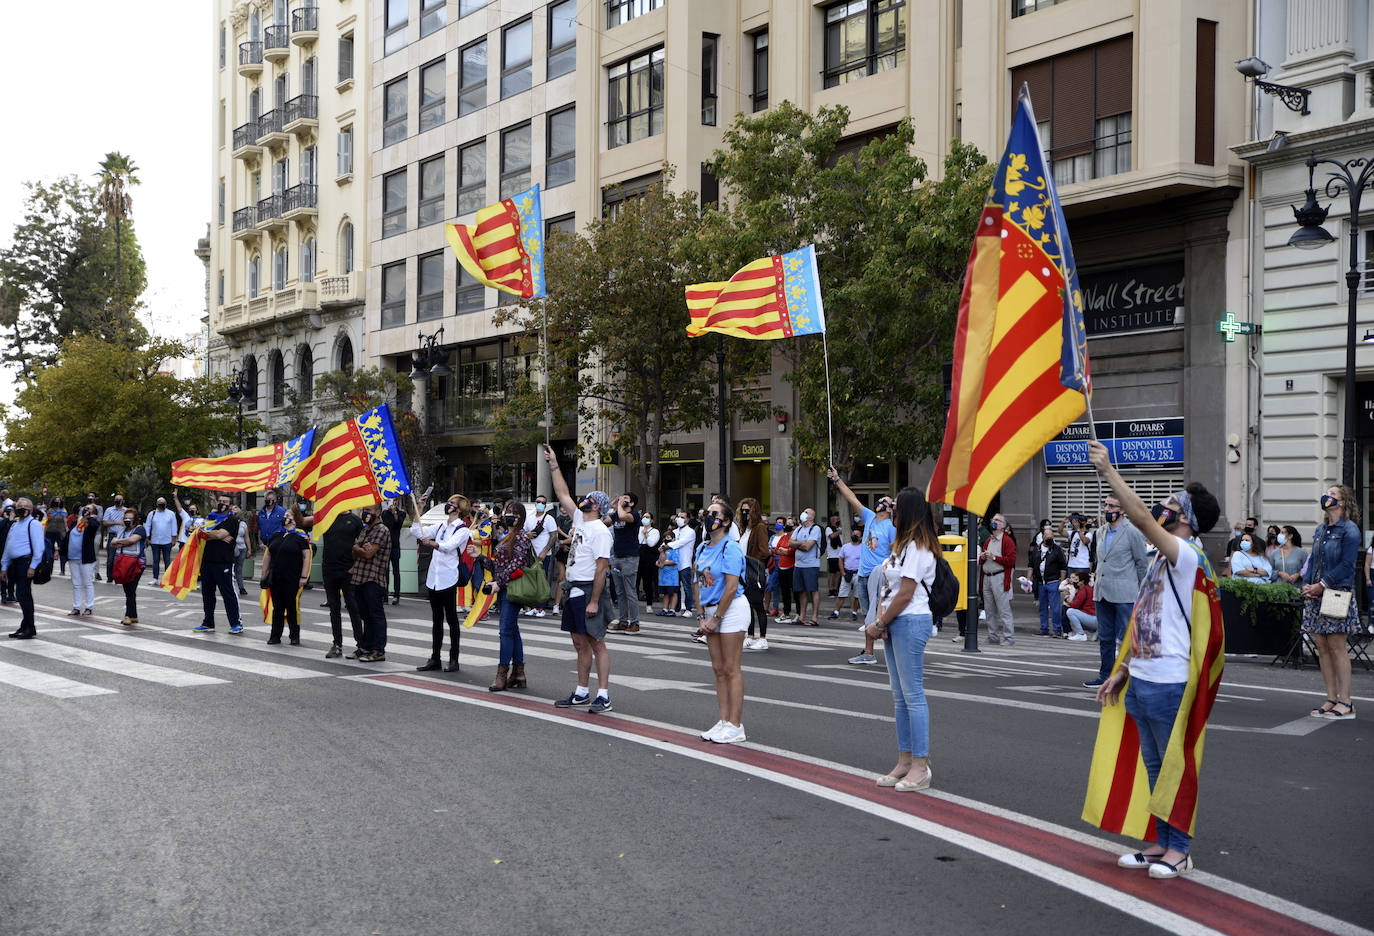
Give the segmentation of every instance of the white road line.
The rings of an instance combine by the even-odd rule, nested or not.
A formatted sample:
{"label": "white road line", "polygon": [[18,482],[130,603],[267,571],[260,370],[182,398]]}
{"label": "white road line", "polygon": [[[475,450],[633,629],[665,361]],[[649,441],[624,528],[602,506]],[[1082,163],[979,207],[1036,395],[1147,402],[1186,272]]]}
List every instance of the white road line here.
{"label": "white road line", "polygon": [[333,674],[253,659],[246,659],[233,654],[204,650],[200,648],[168,643],[158,640],[146,639],[120,634],[87,635],[84,639],[106,643],[189,661],[245,672],[264,677],[283,679],[296,679],[325,677]]}
{"label": "white road line", "polygon": [[183,671],[112,655],[99,653],[68,645],[42,642],[26,642],[5,648],[12,650],[145,681],[176,687],[184,687],[227,683],[227,680],[191,672]]}
{"label": "white road line", "polygon": [[0,662],[0,683],[6,684],[56,698],[72,698],[110,694],[114,694],[116,690],[104,688]]}

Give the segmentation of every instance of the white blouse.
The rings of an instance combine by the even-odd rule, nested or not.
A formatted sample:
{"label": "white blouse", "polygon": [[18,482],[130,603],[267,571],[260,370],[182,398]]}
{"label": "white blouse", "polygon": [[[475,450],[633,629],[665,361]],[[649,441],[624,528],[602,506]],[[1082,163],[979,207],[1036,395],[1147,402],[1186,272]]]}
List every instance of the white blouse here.
{"label": "white blouse", "polygon": [[438,546],[432,553],[425,586],[432,591],[440,591],[456,585],[458,577],[458,569],[462,554],[471,538],[471,532],[466,523],[456,520],[426,527],[417,522],[410,529],[417,542],[425,538],[434,539]]}

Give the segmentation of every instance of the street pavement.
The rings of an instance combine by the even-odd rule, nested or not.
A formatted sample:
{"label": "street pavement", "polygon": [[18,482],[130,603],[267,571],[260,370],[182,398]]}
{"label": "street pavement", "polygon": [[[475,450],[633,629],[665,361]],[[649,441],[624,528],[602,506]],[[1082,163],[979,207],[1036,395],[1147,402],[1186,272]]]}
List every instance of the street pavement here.
{"label": "street pavement", "polygon": [[[429,651],[428,603],[413,597],[389,608],[387,663],[323,659],[330,640],[320,589],[303,593],[304,645],[269,647],[255,602],[245,606],[245,635],[199,634],[200,594],[180,603],[152,586],[140,589],[140,626],[121,628],[122,592],[101,583],[95,618],[67,618],[68,579],[37,588],[39,639],[0,642],[0,934],[244,933],[417,934],[505,930],[535,933],[851,933],[899,929],[940,933],[1371,933],[1374,909],[1366,876],[1374,862],[1367,785],[1374,772],[1367,721],[1334,724],[1305,716],[1323,696],[1317,670],[1270,667],[1267,659],[1230,659],[1208,734],[1192,876],[1164,882],[1115,867],[1115,856],[1134,847],[1080,820],[1098,707],[1079,683],[1096,671],[1097,645],[1034,637],[1030,602],[1017,606],[1017,645],[964,654],[950,626],[927,647],[926,687],[931,707],[933,790],[902,795],[872,784],[896,759],[886,668],[846,664],[862,642],[848,618],[815,628],[772,624],[767,652],[745,653],[745,745],[718,747],[696,737],[717,719],[707,648],[688,641],[689,621],[645,615],[640,635],[611,635],[611,712],[558,711],[549,702],[574,686],[573,651],[553,618],[522,618],[530,690],[489,694],[497,649],[494,616],[462,635],[460,672],[416,674]],[[1359,710],[1374,718],[1374,674],[1356,669],[1353,692]],[[2,608],[0,624],[14,630],[18,610]]]}

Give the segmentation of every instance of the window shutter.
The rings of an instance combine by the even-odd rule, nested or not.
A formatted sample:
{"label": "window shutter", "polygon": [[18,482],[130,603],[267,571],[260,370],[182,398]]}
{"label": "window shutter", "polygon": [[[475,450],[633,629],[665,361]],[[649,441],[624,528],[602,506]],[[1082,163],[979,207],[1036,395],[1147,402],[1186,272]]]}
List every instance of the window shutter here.
{"label": "window shutter", "polygon": [[1195,162],[1204,165],[1214,165],[1215,159],[1216,37],[1217,23],[1199,19],[1196,24],[1197,30],[1195,129]]}
{"label": "window shutter", "polygon": [[1052,120],[1053,158],[1057,159],[1091,153],[1093,149],[1094,131],[1093,97],[1090,90],[1093,84],[1093,49],[1085,48],[1053,58],[1053,86],[1059,93],[1055,95]]}
{"label": "window shutter", "polygon": [[1011,101],[1015,102],[1018,98],[1023,83],[1028,86],[1037,120],[1042,121],[1050,118],[1053,112],[1052,85],[1052,60],[1048,59],[1012,69]]}
{"label": "window shutter", "polygon": [[351,36],[340,39],[338,44],[339,54],[338,82],[342,82],[353,77],[353,40]]}
{"label": "window shutter", "polygon": [[1132,37],[1128,35],[1098,45],[1095,50],[1095,117],[1102,118],[1132,112],[1132,88],[1133,82]]}

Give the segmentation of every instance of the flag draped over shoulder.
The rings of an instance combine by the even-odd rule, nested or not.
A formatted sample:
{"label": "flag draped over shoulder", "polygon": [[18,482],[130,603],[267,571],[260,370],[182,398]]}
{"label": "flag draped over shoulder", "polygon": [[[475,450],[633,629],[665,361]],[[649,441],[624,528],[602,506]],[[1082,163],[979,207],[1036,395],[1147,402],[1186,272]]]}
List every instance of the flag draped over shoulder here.
{"label": "flag draped over shoulder", "polygon": [[388,405],[384,403],[379,406],[328,430],[317,449],[300,465],[293,487],[303,497],[313,502],[315,521],[313,531],[317,540],[327,530],[337,515],[352,508],[371,505],[411,492],[411,485]]}
{"label": "flag draped over shoulder", "polygon": [[291,440],[249,449],[232,454],[213,458],[189,458],[173,462],[171,481],[174,486],[223,491],[258,492],[289,484],[293,481],[300,465],[312,450],[316,430],[312,428],[305,433]]}
{"label": "flag draped over shoulder", "polygon": [[955,337],[950,406],[941,451],[928,485],[927,500],[958,506],[980,515],[1003,484],[1029,459],[1084,410],[1090,387],[1082,300],[1067,229],[1052,178],[1042,152],[1028,95],[1023,89],[1005,151],[979,221],[966,273]]}
{"label": "flag draped over shoulder", "polygon": [[[1193,834],[1198,796],[1198,773],[1202,758],[1206,724],[1217,695],[1224,666],[1224,631],[1215,574],[1202,549],[1187,543],[1199,554],[1189,612],[1192,642],[1189,676],[1155,786],[1151,794],[1134,720],[1126,715],[1124,702],[1102,708],[1082,816],[1084,820],[1107,831],[1149,841],[1155,839],[1152,815],[1165,819],[1173,827]],[[1116,667],[1137,639],[1137,613],[1142,599],[1137,601]]]}
{"label": "flag draped over shoulder", "polygon": [[524,298],[535,298],[545,296],[542,201],[540,186],[536,183],[532,188],[477,211],[474,225],[446,224],[445,229],[447,240],[462,267],[481,284]]}
{"label": "flag draped over shoulder", "polygon": [[824,333],[825,321],[814,248],[809,245],[786,254],[762,258],[746,265],[727,282],[705,283],[686,287],[686,298],[690,316],[687,332],[691,338],[712,332],[749,339],[773,339]]}

